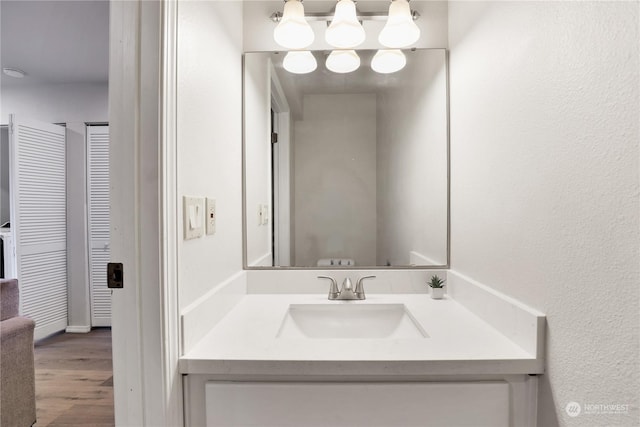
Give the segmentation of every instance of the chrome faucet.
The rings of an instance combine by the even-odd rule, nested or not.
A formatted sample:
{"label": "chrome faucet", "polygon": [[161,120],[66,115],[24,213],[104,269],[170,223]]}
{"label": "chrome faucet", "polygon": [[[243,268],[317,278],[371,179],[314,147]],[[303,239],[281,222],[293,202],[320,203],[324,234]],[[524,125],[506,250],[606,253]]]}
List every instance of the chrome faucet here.
{"label": "chrome faucet", "polygon": [[374,278],[377,276],[365,276],[358,279],[355,290],[353,288],[352,282],[350,278],[345,278],[342,284],[342,289],[338,291],[337,283],[334,278],[327,276],[316,276],[320,279],[326,279],[331,281],[331,283],[328,298],[330,300],[365,300],[366,298],[363,285],[363,281],[366,279]]}

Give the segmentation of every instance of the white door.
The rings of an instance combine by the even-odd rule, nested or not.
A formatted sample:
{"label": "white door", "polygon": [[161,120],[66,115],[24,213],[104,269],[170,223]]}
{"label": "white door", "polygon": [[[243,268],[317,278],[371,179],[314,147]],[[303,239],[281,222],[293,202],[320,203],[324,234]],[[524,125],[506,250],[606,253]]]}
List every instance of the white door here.
{"label": "white door", "polygon": [[20,288],[20,305],[21,313],[35,320],[35,340],[65,329],[67,325],[67,260],[66,237],[66,163],[65,152],[66,132],[64,127],[30,120],[19,120],[10,115],[9,122],[10,156],[11,226],[14,239],[15,269]]}
{"label": "white door", "polygon": [[111,290],[107,288],[107,273],[106,269],[110,254],[109,244],[110,224],[109,195],[109,129],[107,125],[87,127],[87,161],[88,193],[89,257],[91,316],[91,325],[95,327],[106,326],[111,326]]}

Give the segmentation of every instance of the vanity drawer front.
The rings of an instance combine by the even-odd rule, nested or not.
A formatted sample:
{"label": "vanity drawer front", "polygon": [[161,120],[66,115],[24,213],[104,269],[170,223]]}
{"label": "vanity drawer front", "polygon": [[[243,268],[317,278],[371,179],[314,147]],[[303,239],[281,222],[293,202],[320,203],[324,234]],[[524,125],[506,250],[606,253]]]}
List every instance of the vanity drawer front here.
{"label": "vanity drawer front", "polygon": [[322,426],[393,426],[475,426],[507,427],[509,423],[509,387],[506,381],[491,382],[471,382],[375,383],[294,383],[207,382],[206,387],[206,414],[207,426],[277,426],[281,427]]}

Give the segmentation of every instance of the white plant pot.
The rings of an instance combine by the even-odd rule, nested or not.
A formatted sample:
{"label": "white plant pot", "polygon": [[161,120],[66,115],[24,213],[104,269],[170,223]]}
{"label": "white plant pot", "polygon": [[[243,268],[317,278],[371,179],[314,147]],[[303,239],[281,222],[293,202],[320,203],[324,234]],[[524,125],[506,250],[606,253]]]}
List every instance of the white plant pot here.
{"label": "white plant pot", "polygon": [[445,292],[444,288],[431,288],[431,298],[434,299],[442,299],[445,293]]}

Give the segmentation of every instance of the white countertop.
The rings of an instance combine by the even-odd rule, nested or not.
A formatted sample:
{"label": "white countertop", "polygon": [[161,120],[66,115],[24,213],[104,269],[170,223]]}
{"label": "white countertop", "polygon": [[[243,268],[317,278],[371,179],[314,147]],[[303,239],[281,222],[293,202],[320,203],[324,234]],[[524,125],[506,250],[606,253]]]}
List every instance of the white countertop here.
{"label": "white countertop", "polygon": [[[180,358],[180,373],[185,374],[204,374],[230,376],[261,375],[324,376],[336,375],[367,376],[465,375],[498,374],[528,374],[541,373],[535,354],[529,353],[480,318],[452,299],[434,300],[425,294],[367,294],[367,301],[328,301],[326,294],[248,294],[223,318],[186,354]],[[372,304],[377,303],[403,303],[427,333],[429,337],[406,339],[321,339],[276,337],[290,304]]]}

